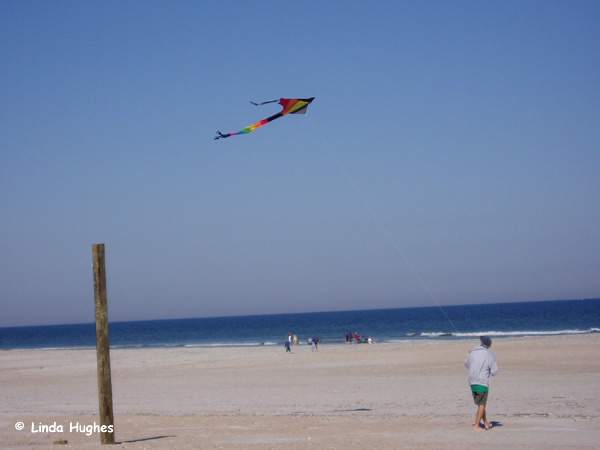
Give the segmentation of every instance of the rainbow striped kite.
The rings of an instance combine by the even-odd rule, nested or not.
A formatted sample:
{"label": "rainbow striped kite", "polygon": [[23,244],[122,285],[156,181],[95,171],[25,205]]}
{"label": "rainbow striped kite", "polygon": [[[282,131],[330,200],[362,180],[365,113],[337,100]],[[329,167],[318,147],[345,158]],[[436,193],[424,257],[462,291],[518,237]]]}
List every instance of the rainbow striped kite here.
{"label": "rainbow striped kite", "polygon": [[315,97],[303,99],[293,99],[281,98],[277,100],[268,101],[260,103],[250,102],[256,106],[272,103],[279,103],[283,109],[279,112],[271,116],[250,125],[237,132],[225,133],[217,132],[217,136],[214,137],[215,140],[232,136],[250,133],[274,120],[289,114],[302,114],[306,113],[308,105],[313,101]]}

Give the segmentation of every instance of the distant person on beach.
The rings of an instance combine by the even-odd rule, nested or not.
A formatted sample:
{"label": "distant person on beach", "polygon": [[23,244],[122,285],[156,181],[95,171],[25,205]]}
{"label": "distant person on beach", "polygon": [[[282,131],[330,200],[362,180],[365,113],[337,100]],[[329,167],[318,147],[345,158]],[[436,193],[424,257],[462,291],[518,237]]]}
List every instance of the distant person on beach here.
{"label": "distant person on beach", "polygon": [[313,352],[318,351],[319,341],[320,343],[320,338],[317,336],[313,337],[312,336],[311,342],[312,340],[312,350]]}
{"label": "distant person on beach", "polygon": [[291,352],[292,342],[293,341],[292,337],[292,333],[290,332],[288,335],[287,339],[285,342],[285,346],[286,352]]}
{"label": "distant person on beach", "polygon": [[490,382],[490,378],[496,374],[498,370],[495,354],[489,350],[492,344],[491,338],[482,335],[480,338],[481,345],[475,348],[469,352],[468,357],[464,364],[469,372],[468,378],[474,402],[477,407],[475,418],[474,427],[476,431],[480,431],[481,421],[485,429],[489,430],[493,425],[488,421],[486,413],[486,408]]}

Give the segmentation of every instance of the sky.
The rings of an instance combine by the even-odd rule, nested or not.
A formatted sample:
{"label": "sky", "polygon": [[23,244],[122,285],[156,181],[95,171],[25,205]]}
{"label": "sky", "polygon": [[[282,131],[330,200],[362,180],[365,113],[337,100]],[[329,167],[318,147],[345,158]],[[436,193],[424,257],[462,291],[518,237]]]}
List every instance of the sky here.
{"label": "sky", "polygon": [[[92,243],[106,244],[109,314],[114,321],[600,297],[600,3],[593,1],[413,1],[293,1],[150,1],[56,2],[3,0],[0,11],[0,326],[93,322]],[[280,110],[278,105],[252,106],[249,101],[316,96],[306,115],[286,116],[251,134],[213,141],[215,130],[234,131]]]}

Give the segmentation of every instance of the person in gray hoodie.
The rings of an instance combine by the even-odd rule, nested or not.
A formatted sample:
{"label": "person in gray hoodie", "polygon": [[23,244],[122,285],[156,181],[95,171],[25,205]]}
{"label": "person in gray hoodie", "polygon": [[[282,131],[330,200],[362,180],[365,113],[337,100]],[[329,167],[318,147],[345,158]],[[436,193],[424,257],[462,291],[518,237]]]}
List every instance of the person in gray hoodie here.
{"label": "person in gray hoodie", "polygon": [[490,382],[490,378],[496,374],[498,370],[495,354],[489,350],[492,343],[490,338],[486,336],[480,336],[481,345],[475,348],[469,352],[468,357],[464,364],[469,373],[469,383],[475,404],[477,407],[474,426],[475,430],[479,431],[482,420],[485,430],[491,429],[491,423],[487,420],[486,409],[487,400]]}

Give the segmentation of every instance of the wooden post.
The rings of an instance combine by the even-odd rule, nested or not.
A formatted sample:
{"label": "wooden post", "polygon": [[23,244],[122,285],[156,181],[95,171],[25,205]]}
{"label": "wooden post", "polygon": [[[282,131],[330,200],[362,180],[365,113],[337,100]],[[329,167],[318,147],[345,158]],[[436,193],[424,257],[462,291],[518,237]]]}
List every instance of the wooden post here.
{"label": "wooden post", "polygon": [[105,260],[104,244],[93,244],[92,248],[94,283],[96,334],[97,366],[97,374],[99,405],[100,425],[108,431],[100,433],[101,444],[115,444],[111,378],[109,342],[107,299]]}

